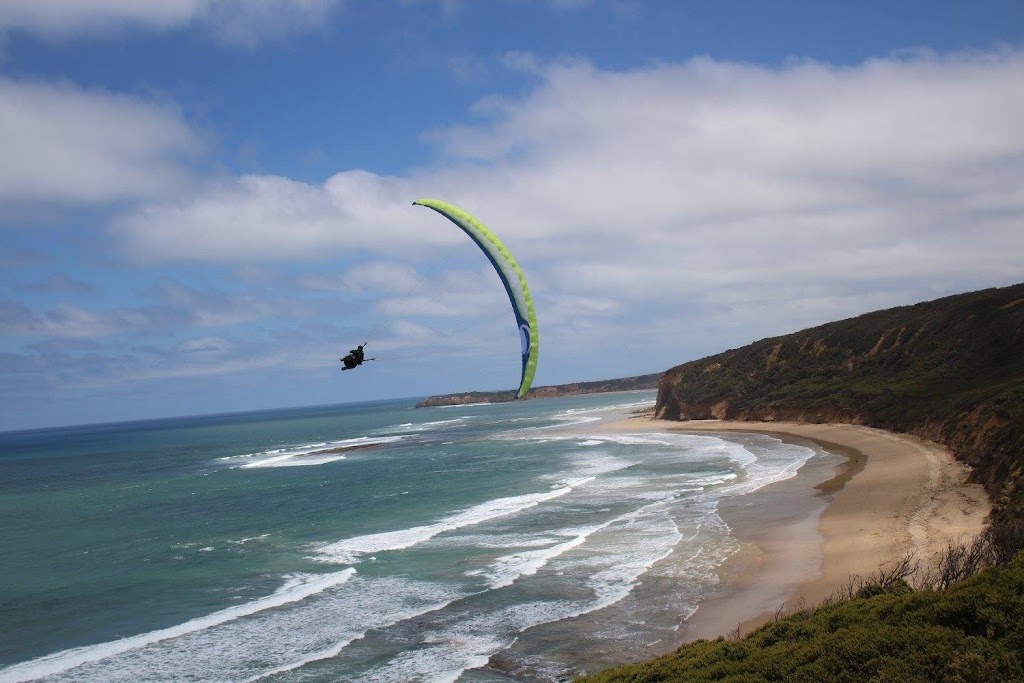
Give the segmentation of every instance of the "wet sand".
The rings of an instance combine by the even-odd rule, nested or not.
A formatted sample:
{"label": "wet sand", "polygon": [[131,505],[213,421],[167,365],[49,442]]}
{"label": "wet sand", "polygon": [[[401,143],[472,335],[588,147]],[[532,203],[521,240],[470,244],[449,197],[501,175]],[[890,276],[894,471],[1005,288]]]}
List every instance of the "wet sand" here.
{"label": "wet sand", "polygon": [[912,553],[924,565],[952,542],[973,538],[983,527],[991,506],[981,485],[968,482],[969,469],[941,445],[911,436],[855,425],[770,422],[735,422],[712,420],[675,422],[636,417],[600,426],[604,430],[639,432],[652,431],[713,432],[740,438],[743,432],[765,433],[788,442],[814,444],[831,456],[812,459],[791,479],[773,484],[753,494],[723,501],[718,511],[741,543],[741,549],[719,569],[720,589],[687,620],[685,640],[744,634],[781,612],[817,604],[843,588],[852,575],[865,576]]}

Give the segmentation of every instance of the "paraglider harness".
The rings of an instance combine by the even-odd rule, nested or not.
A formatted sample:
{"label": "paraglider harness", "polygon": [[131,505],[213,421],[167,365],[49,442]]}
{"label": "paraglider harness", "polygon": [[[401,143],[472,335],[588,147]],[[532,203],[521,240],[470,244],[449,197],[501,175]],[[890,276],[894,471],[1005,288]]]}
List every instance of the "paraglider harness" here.
{"label": "paraglider harness", "polygon": [[353,369],[367,360],[371,361],[375,358],[365,358],[363,348],[366,344],[366,341],[355,349],[352,349],[344,358],[340,359],[343,365],[342,370],[348,370]]}

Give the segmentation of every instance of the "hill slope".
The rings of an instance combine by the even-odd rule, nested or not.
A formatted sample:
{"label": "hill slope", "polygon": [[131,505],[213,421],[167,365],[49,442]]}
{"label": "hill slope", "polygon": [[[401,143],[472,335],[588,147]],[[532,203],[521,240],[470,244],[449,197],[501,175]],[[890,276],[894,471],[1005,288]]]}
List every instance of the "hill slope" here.
{"label": "hill slope", "polygon": [[769,339],[672,368],[661,375],[655,414],[666,419],[700,419],[793,420],[815,422],[850,422],[901,432],[909,432],[947,445],[958,458],[969,463],[996,503],[996,521],[1019,525],[1024,515],[1024,283],[1009,287],[984,290],[876,312]]}

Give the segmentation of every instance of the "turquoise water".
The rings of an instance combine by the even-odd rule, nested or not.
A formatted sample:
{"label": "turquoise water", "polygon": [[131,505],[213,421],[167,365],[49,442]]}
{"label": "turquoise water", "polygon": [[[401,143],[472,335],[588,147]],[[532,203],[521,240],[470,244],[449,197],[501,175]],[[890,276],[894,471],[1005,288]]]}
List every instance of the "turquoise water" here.
{"label": "turquoise water", "polygon": [[708,435],[599,432],[595,426],[653,404],[654,392],[632,392],[486,405],[418,409],[408,400],[0,434],[0,681],[547,681],[666,649],[679,638],[680,625],[715,584],[715,568],[737,548],[714,508],[724,496],[744,495],[795,473],[814,451],[766,437],[745,437],[742,443]]}

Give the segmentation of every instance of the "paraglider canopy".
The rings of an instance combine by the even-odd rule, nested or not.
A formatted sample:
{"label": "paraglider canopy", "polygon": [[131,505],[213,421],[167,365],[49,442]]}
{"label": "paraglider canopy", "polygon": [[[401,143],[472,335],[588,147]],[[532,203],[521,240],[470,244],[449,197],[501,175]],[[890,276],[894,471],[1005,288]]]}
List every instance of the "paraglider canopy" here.
{"label": "paraglider canopy", "polygon": [[506,290],[515,315],[520,334],[522,361],[522,371],[520,384],[516,398],[524,397],[531,385],[536,371],[539,348],[539,340],[536,315],[532,298],[523,272],[512,255],[498,237],[481,222],[467,212],[449,203],[435,199],[419,199],[412,204],[430,208],[444,216],[466,233],[486,255],[498,274]]}

